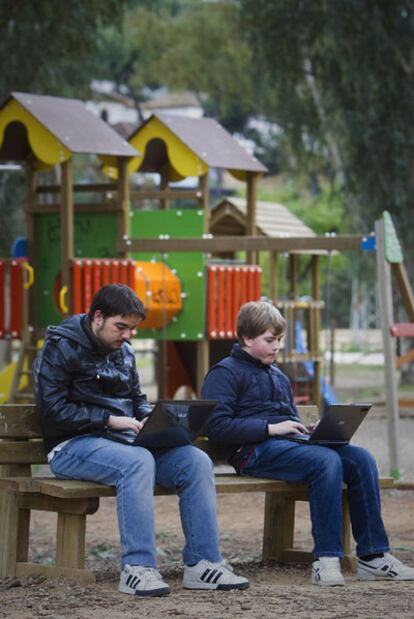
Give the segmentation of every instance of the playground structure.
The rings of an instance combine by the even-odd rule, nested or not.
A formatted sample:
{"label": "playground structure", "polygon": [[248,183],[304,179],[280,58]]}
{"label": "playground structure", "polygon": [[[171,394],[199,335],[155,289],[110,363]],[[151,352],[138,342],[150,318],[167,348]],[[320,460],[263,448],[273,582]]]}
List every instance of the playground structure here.
{"label": "playground structure", "polygon": [[[0,109],[0,161],[16,161],[25,166],[26,188],[27,256],[0,261],[0,337],[22,340],[21,353],[12,380],[9,367],[0,375],[0,391],[7,392],[8,401],[29,401],[31,361],[48,324],[55,324],[72,312],[87,311],[93,294],[103,285],[113,282],[126,283],[135,289],[144,302],[148,316],[137,336],[157,341],[158,382],[159,396],[173,396],[182,385],[197,394],[208,367],[228,352],[235,337],[235,318],[241,303],[262,297],[261,255],[269,253],[269,299],[284,311],[289,325],[287,342],[282,359],[294,377],[298,364],[307,364],[313,371],[307,392],[296,392],[298,402],[321,404],[321,357],[319,347],[320,315],[323,303],[320,297],[319,265],[321,255],[334,251],[372,249],[372,238],[361,235],[317,237],[303,230],[296,236],[262,236],[270,232],[260,227],[256,198],[257,180],[267,169],[239,145],[218,123],[211,119],[180,118],[161,114],[153,115],[125,141],[79,101],[13,92]],[[246,182],[246,198],[241,231],[220,229],[217,215],[209,210],[208,169],[219,168]],[[96,155],[107,177],[100,182],[73,182],[73,157],[85,153]],[[135,172],[159,174],[159,188],[131,191],[129,176]],[[298,299],[298,267],[303,259],[310,260],[310,295],[306,303]],[[277,265],[280,257],[285,257],[290,278],[287,293],[281,299]],[[196,190],[175,189],[169,184],[190,176],[198,178]],[[295,333],[299,315],[307,343]],[[176,200],[186,200],[186,207],[177,206]],[[158,208],[145,208],[149,201]]]}

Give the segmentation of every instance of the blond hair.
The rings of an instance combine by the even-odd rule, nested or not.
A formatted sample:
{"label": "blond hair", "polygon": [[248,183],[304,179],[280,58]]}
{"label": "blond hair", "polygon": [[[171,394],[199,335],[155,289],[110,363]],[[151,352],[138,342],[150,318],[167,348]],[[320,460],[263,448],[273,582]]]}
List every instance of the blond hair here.
{"label": "blond hair", "polygon": [[250,302],[243,304],[239,311],[237,319],[237,335],[241,344],[244,344],[243,337],[252,339],[264,333],[269,329],[273,331],[274,335],[278,336],[285,332],[286,328],[286,321],[278,309],[268,302],[264,301]]}

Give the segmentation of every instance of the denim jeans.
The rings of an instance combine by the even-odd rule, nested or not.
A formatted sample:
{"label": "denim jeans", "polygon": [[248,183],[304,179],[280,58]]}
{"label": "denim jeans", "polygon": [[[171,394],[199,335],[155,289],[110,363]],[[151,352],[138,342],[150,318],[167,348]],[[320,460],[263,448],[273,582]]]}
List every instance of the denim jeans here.
{"label": "denim jeans", "polygon": [[315,557],[334,556],[343,557],[342,528],[342,482],[346,482],[348,489],[350,516],[353,535],[357,545],[356,550],[358,557],[388,551],[389,546],[381,515],[380,495],[376,462],[369,452],[360,447],[349,445],[332,448],[315,445],[305,445],[284,439],[269,438],[255,447],[242,470],[242,475],[308,483],[310,499],[309,499],[314,545],[313,553]]}
{"label": "denim jeans", "polygon": [[73,439],[54,456],[49,466],[58,479],[75,479],[99,482],[115,486],[118,523],[121,543],[121,568],[126,564],[156,567],[156,552],[154,518],[154,483],[178,492],[181,521],[186,542],[183,551],[184,564],[191,565],[202,559],[221,561],[216,513],[216,498],[212,463],[206,454],[193,446],[184,446],[173,448],[155,457],[145,448],[126,445],[90,435],[84,435]]}

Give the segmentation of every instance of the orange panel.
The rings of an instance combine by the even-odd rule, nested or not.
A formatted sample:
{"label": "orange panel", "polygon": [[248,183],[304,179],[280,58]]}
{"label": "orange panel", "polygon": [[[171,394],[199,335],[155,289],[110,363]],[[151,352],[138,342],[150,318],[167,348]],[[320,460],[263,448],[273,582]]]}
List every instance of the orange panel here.
{"label": "orange panel", "polygon": [[248,301],[247,287],[248,267],[242,267],[241,270],[241,282],[240,286],[241,292],[240,305],[242,305]]}
{"label": "orange panel", "polygon": [[121,262],[120,260],[119,273],[119,283],[126,285],[128,284],[128,263],[126,260],[122,260]]}
{"label": "orange panel", "polygon": [[249,301],[253,301],[257,299],[255,299],[254,288],[254,273],[255,269],[254,267],[250,267],[248,268],[247,281],[247,300]]}
{"label": "orange panel", "polygon": [[182,292],[181,283],[179,279],[166,264],[155,262],[150,262],[136,261],[135,278],[135,290],[138,295],[143,301],[148,316],[142,324],[143,328],[151,328],[160,329],[169,324],[172,320],[182,309]]}
{"label": "orange panel", "polygon": [[256,300],[260,300],[261,294],[261,277],[262,271],[261,267],[256,267],[254,274],[254,299]]}

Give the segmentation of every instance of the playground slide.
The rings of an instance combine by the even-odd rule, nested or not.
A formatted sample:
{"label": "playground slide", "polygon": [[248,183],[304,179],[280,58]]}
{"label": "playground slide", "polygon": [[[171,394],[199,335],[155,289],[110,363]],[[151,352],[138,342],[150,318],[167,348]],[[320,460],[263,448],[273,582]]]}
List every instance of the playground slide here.
{"label": "playground slide", "polygon": [[[334,391],[325,378],[321,376],[320,387],[324,409],[331,404],[338,403],[339,401]],[[306,353],[307,350],[303,342],[302,324],[300,320],[296,320],[295,327],[295,347],[298,352]],[[312,379],[314,375],[314,364],[311,360],[302,362],[301,366],[305,369],[306,375],[309,379]]]}

